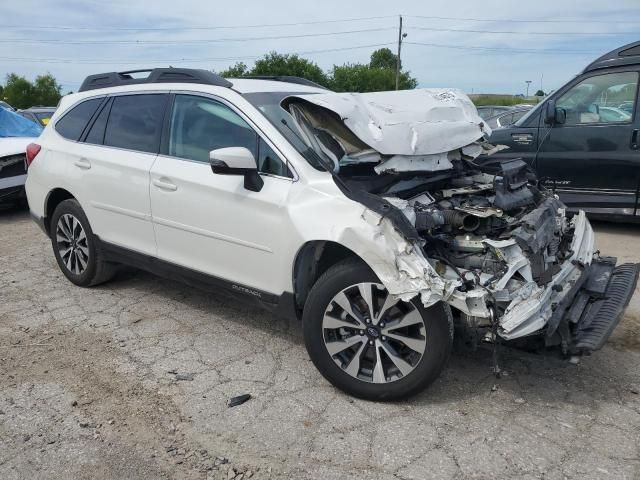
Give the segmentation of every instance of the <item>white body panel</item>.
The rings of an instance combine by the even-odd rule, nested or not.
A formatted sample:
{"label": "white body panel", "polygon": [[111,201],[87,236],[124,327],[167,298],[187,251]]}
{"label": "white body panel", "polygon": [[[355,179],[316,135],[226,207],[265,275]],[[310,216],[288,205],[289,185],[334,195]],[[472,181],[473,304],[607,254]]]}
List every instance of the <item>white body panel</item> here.
{"label": "white body panel", "polygon": [[210,164],[159,156],[151,171],[151,201],[159,258],[167,261],[250,287],[273,293],[282,293],[286,286],[274,280],[274,273],[278,272],[290,253],[282,239],[284,232],[290,231],[291,226],[287,213],[287,201],[292,182],[286,179],[264,176],[264,186],[260,192],[250,192],[243,187],[243,175],[218,175],[213,173]]}

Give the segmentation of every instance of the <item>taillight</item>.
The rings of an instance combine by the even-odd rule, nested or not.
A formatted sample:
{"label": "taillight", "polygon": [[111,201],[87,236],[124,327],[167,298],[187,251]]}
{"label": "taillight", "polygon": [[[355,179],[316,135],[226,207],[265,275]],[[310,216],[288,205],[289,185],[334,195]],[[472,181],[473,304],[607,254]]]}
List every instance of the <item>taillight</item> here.
{"label": "taillight", "polygon": [[33,143],[32,143],[27,146],[26,152],[27,168],[31,165],[40,151],[41,150],[41,146],[37,144]]}

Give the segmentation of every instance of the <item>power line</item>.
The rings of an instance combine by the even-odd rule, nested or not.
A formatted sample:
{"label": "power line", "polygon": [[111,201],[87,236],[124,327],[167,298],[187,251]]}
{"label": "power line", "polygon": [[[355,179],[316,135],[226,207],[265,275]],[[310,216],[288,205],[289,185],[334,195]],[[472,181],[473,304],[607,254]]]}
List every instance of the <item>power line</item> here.
{"label": "power line", "polygon": [[268,40],[286,39],[312,37],[328,36],[372,32],[395,30],[395,27],[386,27],[382,28],[375,28],[344,31],[286,35],[251,37],[219,38],[214,39],[186,40],[75,40],[53,39],[33,39],[29,38],[19,39],[0,39],[0,43],[43,43],[66,44],[144,44],[163,45],[167,44],[171,45],[176,44],[200,44],[226,42],[238,42]]}
{"label": "power line", "polygon": [[[77,64],[100,65],[116,64],[123,65],[139,65],[142,63],[165,63],[169,64],[174,63],[198,63],[220,61],[235,61],[257,59],[264,55],[248,55],[246,56],[222,57],[199,58],[201,59],[190,58],[159,59],[152,60],[148,59],[133,61],[122,61],[118,59],[105,59],[102,61],[67,59],[37,58],[15,57],[0,57],[0,60],[4,60],[20,62],[28,62],[59,64]],[[301,51],[285,53],[285,55],[309,55],[323,53],[342,51],[389,46],[396,44],[393,42],[326,49]]]}
{"label": "power line", "polygon": [[523,53],[546,54],[590,54],[597,55],[597,52],[582,50],[547,49],[522,49],[506,47],[489,47],[475,46],[453,45],[431,43],[419,42],[413,42],[405,41],[404,44],[418,45],[423,46],[464,50],[472,50],[489,51],[511,53]]}
{"label": "power line", "polygon": [[466,33],[489,34],[506,34],[529,35],[545,35],[556,36],[575,35],[582,36],[605,35],[637,35],[637,32],[542,32],[520,31],[500,31],[490,30],[468,29],[455,29],[431,27],[427,27],[409,26],[409,28],[416,30],[443,32]]}
{"label": "power line", "polygon": [[[537,19],[539,20],[525,19],[485,18],[454,17],[434,16],[410,15],[406,15],[405,18],[416,18],[436,20],[472,21],[479,22],[490,22],[497,23],[501,22],[510,23],[565,23],[578,24],[593,23],[602,24],[604,20],[573,20],[551,19]],[[640,24],[640,20],[607,20],[608,23],[613,24]]]}
{"label": "power line", "polygon": [[41,29],[50,30],[78,30],[101,31],[175,31],[202,30],[234,29],[245,28],[262,28],[275,27],[298,26],[337,23],[341,23],[379,19],[395,18],[395,15],[388,15],[384,16],[379,16],[339,19],[315,21],[286,23],[264,24],[227,25],[219,26],[167,27],[114,27],[116,26],[86,27],[49,25],[27,26],[17,26],[14,24],[0,24],[0,28],[7,30],[37,30]]}

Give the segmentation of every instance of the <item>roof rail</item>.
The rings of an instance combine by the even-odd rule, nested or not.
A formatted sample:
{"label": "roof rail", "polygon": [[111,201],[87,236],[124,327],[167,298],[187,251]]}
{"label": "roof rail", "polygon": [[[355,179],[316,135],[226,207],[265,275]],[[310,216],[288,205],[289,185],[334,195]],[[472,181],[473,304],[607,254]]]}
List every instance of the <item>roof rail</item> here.
{"label": "roof rail", "polygon": [[268,80],[284,82],[303,85],[329,90],[328,88],[321,85],[317,83],[302,77],[292,76],[268,76],[257,75],[253,76],[243,76],[240,78],[253,79]]}
{"label": "roof rail", "polygon": [[640,64],[640,40],[623,46],[613,50],[598,58],[586,67],[583,71],[583,73],[604,68],[629,65]]}
{"label": "roof rail", "polygon": [[[110,72],[91,75],[85,78],[78,91],[80,92],[97,89],[118,86],[137,84],[156,83],[195,83],[227,87],[231,87],[232,83],[218,75],[209,71],[202,69],[172,68],[157,68],[151,69],[134,70],[121,72]],[[144,77],[135,77],[131,74],[142,73],[149,72],[148,76]]]}

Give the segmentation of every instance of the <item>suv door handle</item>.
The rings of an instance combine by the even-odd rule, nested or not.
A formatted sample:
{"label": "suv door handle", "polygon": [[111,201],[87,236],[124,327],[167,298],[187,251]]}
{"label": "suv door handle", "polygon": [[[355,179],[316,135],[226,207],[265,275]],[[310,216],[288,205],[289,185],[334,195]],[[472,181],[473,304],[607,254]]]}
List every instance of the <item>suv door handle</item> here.
{"label": "suv door handle", "polygon": [[630,148],[636,151],[639,147],[639,129],[634,129],[632,132],[631,139]]}
{"label": "suv door handle", "polygon": [[81,158],[75,161],[74,160],[74,165],[82,169],[83,169],[87,170],[91,168],[91,163],[85,158]]}
{"label": "suv door handle", "polygon": [[155,179],[152,181],[153,185],[154,185],[160,189],[168,191],[175,191],[177,190],[177,186],[166,179]]}

